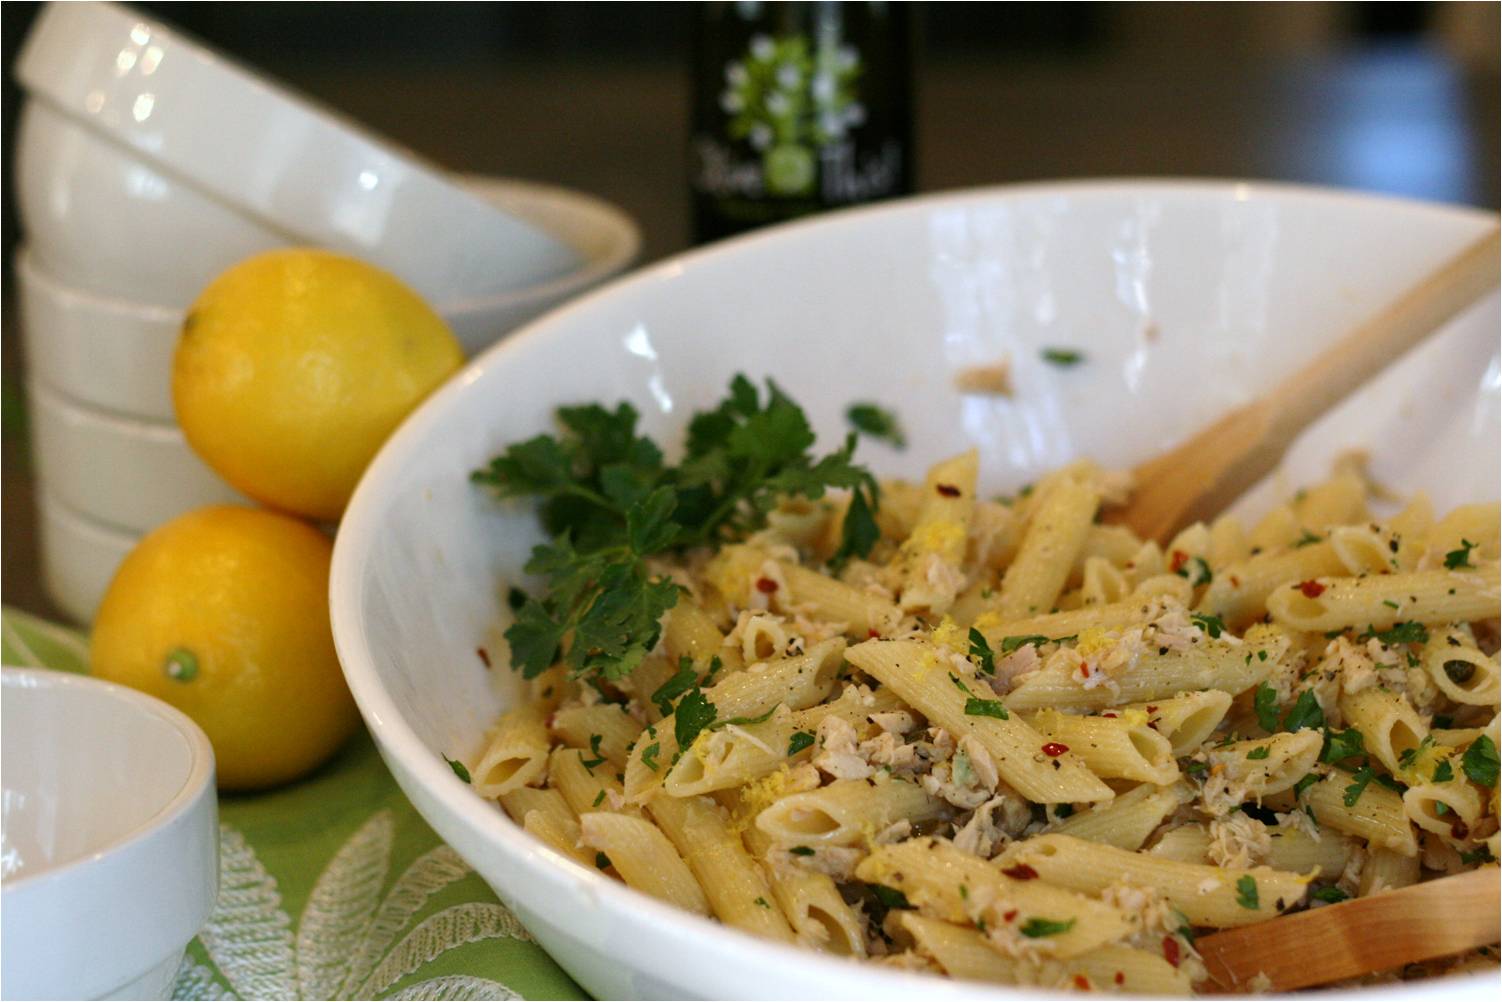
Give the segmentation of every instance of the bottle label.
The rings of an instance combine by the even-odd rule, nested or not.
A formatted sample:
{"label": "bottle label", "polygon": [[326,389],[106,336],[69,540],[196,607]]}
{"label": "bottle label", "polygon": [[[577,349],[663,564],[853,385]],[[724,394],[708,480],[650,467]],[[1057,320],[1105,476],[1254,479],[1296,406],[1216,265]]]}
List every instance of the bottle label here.
{"label": "bottle label", "polygon": [[[857,48],[848,41],[822,32],[818,41],[803,31],[777,35],[757,30],[741,49],[714,67],[722,77],[712,115],[701,119],[692,144],[692,184],[701,197],[713,200],[716,213],[727,221],[751,224],[785,218],[821,208],[863,202],[903,192],[908,188],[905,131],[892,128],[888,118],[907,109],[888,108],[880,87],[893,83],[873,74]],[[877,101],[875,121],[862,93],[874,84]]]}

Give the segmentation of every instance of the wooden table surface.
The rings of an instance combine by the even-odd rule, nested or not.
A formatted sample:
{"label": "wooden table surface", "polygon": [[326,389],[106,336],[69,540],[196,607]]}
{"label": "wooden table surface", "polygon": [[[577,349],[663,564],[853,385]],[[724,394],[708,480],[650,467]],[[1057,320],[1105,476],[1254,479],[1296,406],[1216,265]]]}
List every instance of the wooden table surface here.
{"label": "wooden table surface", "polygon": [[[924,191],[1047,178],[1158,175],[1260,178],[1337,185],[1496,208],[1498,204],[1498,77],[1495,64],[1465,71],[1435,51],[1412,45],[1269,59],[1227,59],[1223,46],[1196,55],[1176,48],[1171,55],[1053,59],[969,57],[921,67],[917,119],[919,187]],[[542,180],[591,192],[622,206],[644,230],[644,263],[688,247],[688,196],[684,176],[688,80],[679,65],[560,60],[530,65],[395,67],[270,67],[294,85],[452,169]],[[12,295],[4,296],[3,373],[7,396],[3,461],[3,558],[0,569],[4,603],[57,617],[39,582],[31,458],[15,402],[24,381]]]}

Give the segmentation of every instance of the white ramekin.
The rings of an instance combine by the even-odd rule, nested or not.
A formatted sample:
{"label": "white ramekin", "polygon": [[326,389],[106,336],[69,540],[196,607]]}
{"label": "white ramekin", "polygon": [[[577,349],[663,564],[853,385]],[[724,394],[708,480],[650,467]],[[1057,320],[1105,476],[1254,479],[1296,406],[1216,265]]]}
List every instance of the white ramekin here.
{"label": "white ramekin", "polygon": [[44,591],[56,606],[73,621],[83,624],[90,623],[119,566],[141,538],[140,534],[119,529],[73,511],[42,487],[36,493],[39,527],[39,547],[41,578]]}
{"label": "white ramekin", "polygon": [[[16,63],[16,74],[28,93],[99,137],[225,206],[299,242],[320,244],[360,255],[392,271],[434,302],[494,295],[560,276],[578,267],[570,247],[533,225],[489,206],[428,165],[218,55],[210,49],[123,6],[100,3],[51,4],[40,14]],[[35,180],[46,165],[21,175]],[[74,225],[94,226],[93,219],[79,218]],[[41,220],[26,220],[36,230]]]}
{"label": "white ramekin", "polygon": [[213,754],[208,739],[190,719],[162,701],[121,686],[91,678],[46,670],[6,668],[3,672],[3,791],[5,871],[0,898],[5,920],[0,927],[0,974],[6,998],[169,998],[173,977],[188,943],[213,913],[218,889],[218,833]]}
{"label": "white ramekin", "polygon": [[120,529],[143,533],[183,512],[212,503],[251,503],[223,482],[189,447],[182,431],[175,424],[120,416],[85,407],[33,381],[27,385],[33,452],[39,482],[63,502],[80,513]]}

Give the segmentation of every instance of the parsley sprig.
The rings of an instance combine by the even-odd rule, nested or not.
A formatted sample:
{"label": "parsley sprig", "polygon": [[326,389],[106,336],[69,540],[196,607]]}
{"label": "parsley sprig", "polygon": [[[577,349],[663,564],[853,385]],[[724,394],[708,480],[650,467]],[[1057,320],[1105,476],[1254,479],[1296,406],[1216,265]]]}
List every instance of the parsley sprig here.
{"label": "parsley sprig", "polygon": [[765,399],[748,379],[738,374],[720,405],[691,419],[683,461],[670,467],[654,441],[637,433],[638,412],[626,402],[611,410],[596,404],[558,408],[560,435],[540,435],[512,445],[470,478],[507,498],[537,498],[542,526],[552,539],[534,548],[525,570],[546,580],[545,593],[522,602],[506,635],[515,666],[531,679],[562,658],[574,674],[618,680],[630,674],[657,642],[661,616],[677,602],[679,587],[648,570],[648,557],[738,539],[760,528],[779,500],[792,495],[817,500],[830,488],[848,489],[852,496],[834,563],[867,554],[879,535],[874,516],[879,499],[876,481],[867,469],[853,462],[856,435],[848,435],[842,447],[818,459],[809,453],[816,437],[802,409],[769,380]]}

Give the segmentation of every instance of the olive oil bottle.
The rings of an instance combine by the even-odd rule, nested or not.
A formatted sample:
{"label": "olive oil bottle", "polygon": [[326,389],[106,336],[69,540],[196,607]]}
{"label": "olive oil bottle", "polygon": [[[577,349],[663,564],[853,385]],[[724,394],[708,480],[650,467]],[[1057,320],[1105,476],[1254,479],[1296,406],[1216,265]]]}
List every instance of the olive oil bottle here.
{"label": "olive oil bottle", "polygon": [[907,3],[701,3],[694,38],[694,92],[689,162],[696,239],[702,242],[821,211],[909,193],[913,190],[912,109],[912,10]]}

